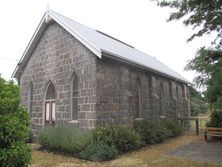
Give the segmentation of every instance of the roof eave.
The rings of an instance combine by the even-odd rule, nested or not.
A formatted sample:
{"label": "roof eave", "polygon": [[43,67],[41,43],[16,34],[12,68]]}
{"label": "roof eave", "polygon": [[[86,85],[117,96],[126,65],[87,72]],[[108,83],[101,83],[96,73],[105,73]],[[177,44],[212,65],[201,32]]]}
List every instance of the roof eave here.
{"label": "roof eave", "polygon": [[173,79],[174,81],[178,81],[186,84],[193,84],[189,82],[190,81],[179,79],[181,78],[177,78],[173,76],[168,75],[159,71],[155,70],[151,68],[149,68],[143,65],[128,59],[127,60],[120,57],[122,56],[118,55],[117,55],[113,53],[107,52],[109,51],[102,50],[102,56],[117,60],[127,64],[131,65],[135,67],[141,68],[152,72],[155,73],[159,74],[166,77]]}

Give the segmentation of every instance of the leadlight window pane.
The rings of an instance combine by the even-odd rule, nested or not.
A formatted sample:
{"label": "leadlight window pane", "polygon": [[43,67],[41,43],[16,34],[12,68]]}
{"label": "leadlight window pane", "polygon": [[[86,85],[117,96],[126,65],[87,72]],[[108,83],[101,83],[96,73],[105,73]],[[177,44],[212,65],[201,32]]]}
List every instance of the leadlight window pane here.
{"label": "leadlight window pane", "polygon": [[179,99],[179,91],[177,86],[176,88],[176,97],[178,101]]}
{"label": "leadlight window pane", "polygon": [[135,107],[136,113],[135,117],[138,118],[140,117],[140,88],[141,90],[140,86],[140,82],[137,78],[135,90]]}
{"label": "leadlight window pane", "polygon": [[47,90],[46,96],[46,100],[55,99],[55,89],[52,83],[50,83]]}
{"label": "leadlight window pane", "polygon": [[29,107],[28,105],[28,110],[31,117],[32,115],[32,107],[33,93],[33,83],[31,82],[29,86],[29,95],[28,99],[29,97],[28,101],[29,99],[28,103]]}
{"label": "leadlight window pane", "polygon": [[45,119],[46,121],[50,121],[50,102],[47,102],[46,105],[46,110]]}
{"label": "leadlight window pane", "polygon": [[164,89],[162,83],[160,86],[160,108],[161,112],[160,110],[161,113],[159,114],[163,115],[164,113],[164,109],[165,111],[164,106]]}
{"label": "leadlight window pane", "polygon": [[72,97],[71,96],[72,103],[72,118],[73,120],[77,120],[78,118],[78,78],[76,74],[74,73],[72,80],[72,95],[71,93]]}
{"label": "leadlight window pane", "polygon": [[52,121],[55,121],[55,102],[52,102],[51,106],[52,104]]}

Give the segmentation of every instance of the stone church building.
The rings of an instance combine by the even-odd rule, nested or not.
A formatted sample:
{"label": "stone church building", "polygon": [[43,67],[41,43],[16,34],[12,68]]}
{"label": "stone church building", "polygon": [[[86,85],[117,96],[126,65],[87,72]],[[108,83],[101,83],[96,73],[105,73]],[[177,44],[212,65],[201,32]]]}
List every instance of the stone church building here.
{"label": "stone church building", "polygon": [[74,21],[53,11],[47,11],[44,15],[26,49],[12,76],[16,78],[21,88],[21,105],[27,108],[30,113],[32,120],[32,128],[34,135],[43,126],[64,123],[68,123],[78,127],[88,129],[93,128],[98,125],[107,123],[125,125],[131,124],[135,119],[171,118],[175,118],[181,116],[189,116],[189,98],[187,85],[190,84],[186,79],[165,65],[154,58],[117,39],[97,30],[92,29]]}

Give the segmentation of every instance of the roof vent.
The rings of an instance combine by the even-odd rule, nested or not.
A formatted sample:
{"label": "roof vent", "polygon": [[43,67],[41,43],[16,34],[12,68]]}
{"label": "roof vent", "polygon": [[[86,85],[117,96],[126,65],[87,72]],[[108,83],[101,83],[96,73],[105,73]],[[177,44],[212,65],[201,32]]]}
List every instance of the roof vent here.
{"label": "roof vent", "polygon": [[134,49],[135,47],[132,46],[124,42],[109,35],[105,33],[98,30],[95,31],[97,32],[108,37],[113,39],[121,43],[130,47]]}

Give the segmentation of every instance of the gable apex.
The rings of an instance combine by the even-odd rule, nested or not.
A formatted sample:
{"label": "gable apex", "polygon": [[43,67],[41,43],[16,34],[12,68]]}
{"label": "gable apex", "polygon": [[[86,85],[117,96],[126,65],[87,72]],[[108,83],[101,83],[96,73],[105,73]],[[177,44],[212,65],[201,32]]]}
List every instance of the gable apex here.
{"label": "gable apex", "polygon": [[79,34],[67,25],[59,18],[54,14],[56,13],[50,10],[47,10],[44,14],[39,24],[30,40],[17,65],[12,75],[12,78],[16,78],[16,79],[20,78],[23,68],[27,62],[33,50],[38,42],[40,38],[47,26],[49,24],[53,21],[55,21],[57,23],[67,31],[73,36],[77,39],[90,50],[97,56],[100,58],[102,57],[101,52],[101,51]]}

